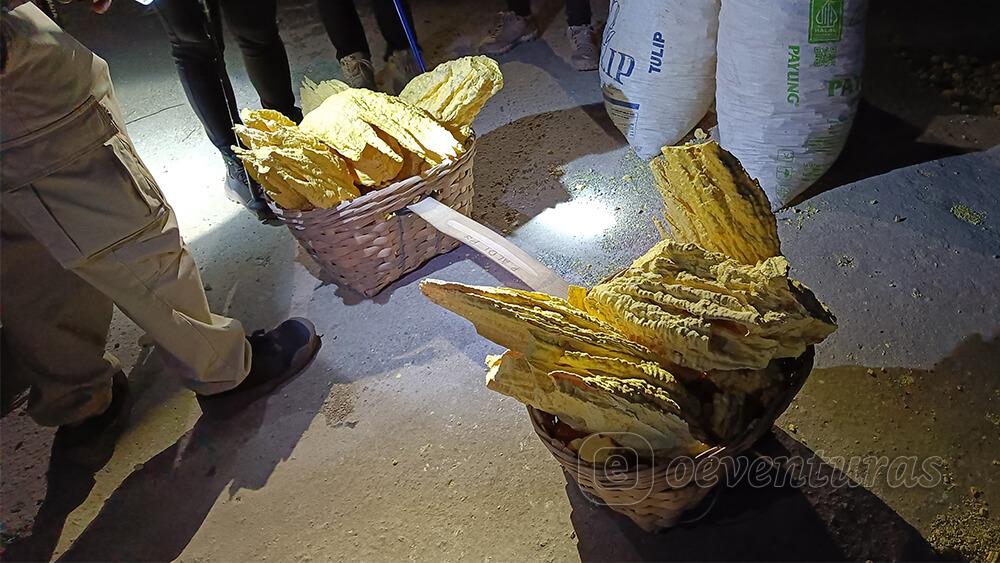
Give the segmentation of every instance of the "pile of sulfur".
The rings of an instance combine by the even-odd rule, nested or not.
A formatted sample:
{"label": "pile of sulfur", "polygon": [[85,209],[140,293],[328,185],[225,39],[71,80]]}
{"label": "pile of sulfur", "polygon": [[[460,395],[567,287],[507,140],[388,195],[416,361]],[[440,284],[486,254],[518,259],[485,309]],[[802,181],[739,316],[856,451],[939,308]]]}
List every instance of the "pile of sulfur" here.
{"label": "pile of sulfur", "polygon": [[247,148],[234,148],[252,176],[279,207],[289,209],[329,208],[374,189],[417,175],[459,156],[465,151],[473,120],[485,104],[503,86],[503,78],[495,61],[479,55],[450,61],[414,78],[397,97],[364,89],[354,89],[336,80],[318,83],[305,79],[301,95],[306,116],[299,126],[274,110],[242,110],[243,124],[235,127],[238,138]]}
{"label": "pile of sulfur", "polygon": [[788,382],[781,360],[797,357],[835,331],[835,318],[804,285],[788,277],[789,263],[780,253],[775,218],[761,189],[732,156],[713,143],[663,148],[651,165],[665,204],[674,239],[661,241],[623,272],[592,288],[572,287],[568,299],[510,288],[491,288],[428,280],[420,285],[426,297],[471,321],[480,335],[509,349],[501,356],[488,358],[487,387],[558,417],[579,436],[595,436],[609,447],[598,448],[606,456],[616,446],[662,456],[693,454],[737,439],[782,396]]}

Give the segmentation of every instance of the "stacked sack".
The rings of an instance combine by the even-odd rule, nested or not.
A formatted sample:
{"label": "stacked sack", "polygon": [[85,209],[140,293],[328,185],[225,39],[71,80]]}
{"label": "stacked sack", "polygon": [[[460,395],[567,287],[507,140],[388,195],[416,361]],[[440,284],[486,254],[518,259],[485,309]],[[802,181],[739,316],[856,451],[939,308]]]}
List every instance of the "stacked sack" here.
{"label": "stacked sack", "polygon": [[797,357],[836,330],[835,318],[804,285],[788,277],[789,263],[780,253],[775,219],[762,192],[734,159],[714,142],[663,149],[651,166],[670,210],[668,216],[675,238],[658,243],[624,272],[592,288],[572,287],[568,299],[518,289],[478,287],[427,279],[420,288],[434,302],[470,320],[481,335],[509,349],[502,356],[488,358],[487,387],[556,416],[579,437],[569,445],[588,443],[580,437],[598,437],[603,456],[621,446],[652,457],[691,454],[738,439],[759,417],[780,400],[788,382],[781,359]]}
{"label": "stacked sack", "polygon": [[720,144],[739,159],[750,175],[760,183],[774,209],[785,206],[829,169],[845,144],[860,98],[867,0],[638,0],[631,2],[612,0],[602,44],[600,77],[607,113],[642,158],[654,158],[661,146],[677,143],[707,114],[714,97]]}
{"label": "stacked sack", "polygon": [[503,87],[503,79],[495,60],[479,56],[449,61],[413,79],[397,97],[364,89],[354,89],[339,81],[304,82],[302,96],[305,117],[299,126],[274,110],[244,110],[241,114],[243,124],[235,127],[236,134],[246,148],[235,148],[253,179],[260,183],[269,197],[281,208],[298,210],[333,207],[364,193],[422,173],[461,155],[472,132],[471,124],[488,99]]}
{"label": "stacked sack", "polygon": [[716,104],[719,138],[721,145],[738,157],[752,177],[758,180],[775,208],[783,207],[822,176],[835,162],[846,142],[861,96],[861,77],[864,53],[864,25],[867,0],[723,0],[720,15]]}
{"label": "stacked sack", "polygon": [[630,0],[612,0],[602,39],[600,76],[605,108],[612,121],[641,158],[649,159],[659,154],[660,147],[676,143],[699,122],[711,106],[715,90],[715,52],[718,28],[719,0]]}

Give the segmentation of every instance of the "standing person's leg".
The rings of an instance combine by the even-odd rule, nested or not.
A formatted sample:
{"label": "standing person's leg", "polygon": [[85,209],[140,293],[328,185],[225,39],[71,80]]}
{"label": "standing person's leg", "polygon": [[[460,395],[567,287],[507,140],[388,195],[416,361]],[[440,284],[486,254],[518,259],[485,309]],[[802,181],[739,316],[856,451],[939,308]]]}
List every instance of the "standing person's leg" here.
{"label": "standing person's leg", "polygon": [[[35,129],[9,137],[5,128],[0,156],[4,163],[1,206],[3,224],[4,259],[18,259],[9,266],[29,272],[47,255],[98,291],[72,295],[68,317],[80,315],[100,324],[67,323],[80,338],[68,342],[91,360],[61,366],[35,362],[35,378],[68,380],[87,391],[62,406],[78,413],[50,415],[55,422],[76,421],[79,411],[97,411],[106,400],[101,374],[115,368],[113,360],[98,360],[106,334],[110,299],[170,355],[169,366],[179,368],[191,387],[220,404],[234,406],[253,398],[302,371],[319,348],[319,340],[310,322],[292,318],[275,329],[246,336],[238,321],[211,314],[196,265],[180,238],[173,213],[128,138],[106,64],[50,22],[35,7],[11,12],[11,43],[19,48],[7,59],[19,62],[4,69],[4,87],[17,94],[17,105],[4,105],[5,115],[14,119],[30,116]],[[5,279],[3,322],[10,322],[61,321],[36,310],[25,316],[34,299],[59,304],[58,298],[32,296],[20,285],[13,286],[18,303],[9,304]],[[53,94],[46,86],[69,67],[76,91],[91,92],[81,105],[48,103]],[[66,428],[76,435],[91,434],[105,427],[107,411]],[[49,346],[44,332],[30,335],[21,330],[19,338],[25,348]],[[51,292],[82,291],[81,286],[52,287],[50,276],[29,280]],[[113,378],[111,408],[119,404],[117,378]],[[91,75],[82,74],[75,62],[84,61]],[[8,333],[5,327],[3,347],[8,348]],[[33,246],[25,235],[38,242]]]}
{"label": "standing person's leg", "polygon": [[77,423],[104,412],[111,402],[112,376],[122,369],[116,358],[104,351],[113,311],[113,302],[75,274],[62,268],[15,216],[3,209],[0,219],[0,275],[3,281],[0,291],[0,316],[3,326],[4,377],[16,378],[30,383],[28,413],[41,426],[57,426]]}
{"label": "standing person's leg", "polygon": [[351,87],[375,89],[374,70],[371,60],[371,51],[364,29],[353,0],[317,0],[317,5],[322,23],[335,49],[335,54],[341,66],[343,80]]}
{"label": "standing person's leg", "polygon": [[532,15],[530,0],[507,0],[507,4],[508,10],[522,17],[528,17]]}
{"label": "standing person's leg", "polygon": [[[384,58],[388,59],[395,51],[409,51],[409,43],[395,7],[393,0],[374,0],[374,10],[377,23],[381,33],[387,44],[387,50]],[[413,18],[409,3],[404,0],[402,2],[404,12],[415,32],[416,25]]]}
{"label": "standing person's leg", "polygon": [[4,194],[3,204],[58,262],[108,298],[152,338],[166,354],[166,367],[198,394],[204,408],[233,412],[303,370],[321,345],[310,322],[294,318],[265,333],[259,332],[247,337],[239,321],[211,313],[197,267],[179,234],[175,217],[145,166],[139,161],[127,136],[121,131],[103,144],[82,154],[54,172],[17,191]]}
{"label": "standing person's leg", "polygon": [[[58,207],[57,222],[73,231],[66,231],[82,255],[69,266],[74,272],[109,298],[166,352],[168,368],[198,394],[204,411],[211,416],[229,416],[306,368],[321,346],[312,324],[304,319],[290,319],[269,332],[259,331],[247,336],[240,321],[211,313],[198,268],[180,236],[175,217],[149,173],[137,156],[126,134],[122,131],[101,147],[32,186],[39,192],[66,199]],[[95,200],[108,201],[107,205],[85,204]],[[93,227],[103,216],[103,229]],[[70,182],[76,188],[75,193],[66,189]]]}
{"label": "standing person's leg", "polygon": [[590,0],[566,0],[566,5],[567,23],[569,27],[582,26],[590,26],[592,18]]}
{"label": "standing person's leg", "polygon": [[[240,322],[211,314],[197,268],[179,236],[174,214],[123,132],[117,134],[98,147],[82,154],[53,173],[31,182],[30,189],[4,195],[4,205],[62,265],[113,302],[171,356],[168,364],[198,393],[212,393],[227,390],[239,384],[250,368],[250,351]],[[35,207],[36,197],[43,207]]]}
{"label": "standing person's leg", "polygon": [[262,197],[260,188],[250,181],[242,164],[230,148],[239,143],[232,129],[234,121],[238,122],[238,111],[231,83],[225,69],[223,35],[217,0],[207,0],[208,13],[200,0],[156,0],[154,7],[170,40],[172,53],[185,93],[192,108],[203,125],[210,140],[220,152],[226,165],[225,189],[228,197],[244,205],[266,223],[274,219]]}
{"label": "standing person's leg", "polygon": [[568,28],[566,32],[572,48],[571,62],[576,69],[581,71],[596,70],[599,63],[599,52],[591,23],[592,15],[591,11],[590,0],[566,0],[566,11]]}
{"label": "standing person's leg", "polygon": [[235,38],[242,54],[249,78],[258,94],[264,108],[277,110],[294,121],[301,121],[301,111],[295,104],[287,53],[277,27],[277,0],[219,0],[226,22]]}
{"label": "standing person's leg", "polygon": [[499,55],[507,52],[519,44],[537,38],[539,32],[531,12],[530,0],[507,0],[508,10],[500,13],[493,26],[487,33],[480,45],[480,49],[483,53],[491,55]]}
{"label": "standing person's leg", "polygon": [[361,53],[370,59],[371,51],[360,18],[353,0],[317,0],[317,5],[321,21],[335,50],[335,56],[340,59],[352,54]]}
{"label": "standing person's leg", "polygon": [[[393,0],[375,0],[374,5],[375,16],[381,33],[387,44],[387,49],[386,53],[388,85],[391,94],[398,94],[408,82],[420,72],[416,60],[411,52],[408,39]],[[402,0],[402,7],[414,33],[416,26],[408,2]]]}
{"label": "standing person's leg", "polygon": [[113,311],[113,302],[78,276],[62,267],[21,222],[4,208],[0,212],[0,273],[3,279],[0,314],[3,326],[3,377],[25,381],[29,386],[27,412],[35,422],[43,426],[59,426],[53,445],[53,456],[61,462],[70,461],[95,471],[109,460],[131,409],[127,380],[117,359],[104,350]]}
{"label": "standing person's leg", "polygon": [[[157,0],[153,5],[170,40],[172,54],[186,95],[192,108],[202,123],[212,143],[223,153],[238,142],[232,130],[232,117],[238,109],[229,102],[235,99],[230,81],[224,71],[220,75],[219,68],[224,69],[222,34],[221,24],[211,24],[200,0]],[[210,0],[210,7],[215,3]]]}

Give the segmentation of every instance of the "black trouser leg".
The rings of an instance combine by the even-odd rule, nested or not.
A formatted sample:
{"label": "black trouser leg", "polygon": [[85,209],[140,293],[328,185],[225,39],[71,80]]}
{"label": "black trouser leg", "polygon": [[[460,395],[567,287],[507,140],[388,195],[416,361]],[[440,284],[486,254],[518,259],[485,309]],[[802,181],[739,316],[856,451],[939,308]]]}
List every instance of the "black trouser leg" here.
{"label": "black trouser leg", "polygon": [[277,110],[296,121],[301,120],[301,112],[296,108],[286,50],[279,33],[276,18],[277,5],[276,0],[221,0],[222,9],[228,26],[235,38],[242,54],[248,75],[261,100],[261,104],[264,108]]}
{"label": "black trouser leg", "polygon": [[353,0],[317,0],[320,19],[335,49],[335,55],[339,59],[356,52],[362,52],[370,58],[371,54],[364,30]]}
{"label": "black trouser leg", "polygon": [[[236,137],[232,130],[232,116],[238,115],[231,84],[225,72],[223,56],[222,29],[218,14],[210,21],[199,0],[159,0],[153,4],[171,42],[172,53],[184,91],[192,108],[204,127],[211,142],[222,151],[228,151],[230,146],[236,144]],[[217,12],[217,4],[209,1],[209,8]]]}
{"label": "black trouser leg", "polygon": [[[238,109],[231,83],[225,69],[222,19],[219,0],[206,0],[207,13],[200,0],[157,0],[154,5],[171,42],[172,52],[186,96],[213,144],[226,154],[237,141],[232,129],[233,123],[239,123]],[[259,95],[263,107],[279,111],[293,119],[301,118],[295,104],[286,52],[277,31],[275,0],[225,0],[226,19],[238,41],[250,79]]]}
{"label": "black trouser leg", "polygon": [[526,17],[531,15],[531,11],[530,0],[507,0],[507,5],[509,10],[514,12],[518,16]]}
{"label": "black trouser leg", "polygon": [[[399,50],[409,50],[409,43],[395,7],[393,0],[375,0],[374,5],[375,16],[380,30],[388,46],[386,58],[393,52]],[[402,1],[404,12],[412,27],[416,27],[408,2]]]}
{"label": "black trouser leg", "polygon": [[568,26],[585,26],[591,24],[592,17],[590,0],[566,0],[566,6],[567,22]]}

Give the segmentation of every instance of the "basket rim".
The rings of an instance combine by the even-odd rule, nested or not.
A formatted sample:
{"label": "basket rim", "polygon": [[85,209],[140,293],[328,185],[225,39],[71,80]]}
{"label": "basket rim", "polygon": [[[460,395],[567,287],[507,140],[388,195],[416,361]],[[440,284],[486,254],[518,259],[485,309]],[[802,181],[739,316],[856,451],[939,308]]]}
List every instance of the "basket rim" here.
{"label": "basket rim", "polygon": [[[316,208],[304,210],[296,209],[283,209],[276,204],[265,194],[265,198],[269,207],[279,218],[287,222],[297,219],[319,214],[333,214],[338,215],[364,207],[369,204],[375,204],[383,200],[390,195],[408,190],[435,177],[448,173],[474,156],[477,138],[474,130],[463,144],[464,151],[456,157],[447,159],[420,174],[399,180],[387,185],[370,191],[357,197],[343,201],[334,207],[326,208]],[[400,210],[407,205],[400,205]]]}

